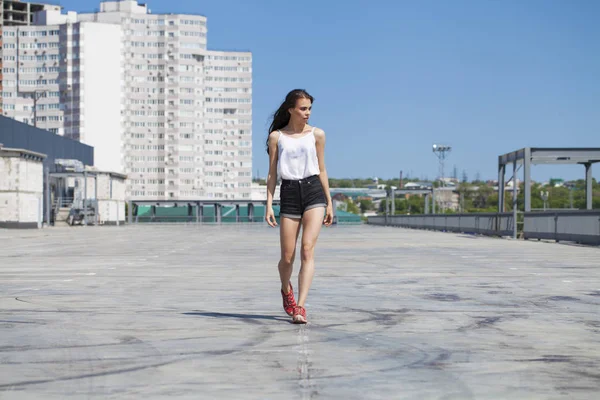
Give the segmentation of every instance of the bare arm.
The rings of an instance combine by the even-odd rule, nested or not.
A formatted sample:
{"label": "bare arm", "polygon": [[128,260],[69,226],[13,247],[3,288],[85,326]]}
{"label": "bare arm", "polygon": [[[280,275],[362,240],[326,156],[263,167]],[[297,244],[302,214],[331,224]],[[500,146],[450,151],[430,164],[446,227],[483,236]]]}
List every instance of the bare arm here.
{"label": "bare arm", "polygon": [[271,221],[271,213],[273,200],[277,182],[277,174],[278,152],[278,146],[279,132],[272,132],[269,136],[268,147],[269,145],[269,170],[267,178],[267,208],[266,212],[267,222],[272,226],[276,225],[274,214]]}
{"label": "bare arm", "polygon": [[325,218],[325,223],[328,227],[333,222],[332,208],[332,203],[327,172],[325,164],[325,143],[326,141],[325,136],[325,132],[319,128],[315,129],[316,147],[320,173],[319,177],[322,185],[327,202],[327,214]]}

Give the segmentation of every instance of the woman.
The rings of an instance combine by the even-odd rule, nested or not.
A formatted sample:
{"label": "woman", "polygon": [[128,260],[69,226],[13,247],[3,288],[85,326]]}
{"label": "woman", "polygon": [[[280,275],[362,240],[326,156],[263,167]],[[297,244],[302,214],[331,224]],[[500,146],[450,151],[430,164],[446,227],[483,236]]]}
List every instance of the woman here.
{"label": "woman", "polygon": [[[332,205],[324,159],[325,133],[320,129],[308,125],[314,98],[303,90],[297,89],[290,92],[274,115],[267,141],[267,151],[269,155],[269,172],[267,182],[267,199],[266,222],[273,227],[277,226],[272,204],[278,176],[282,179],[280,191],[280,235],[281,257],[278,265],[284,309],[294,323],[307,324],[306,311],[304,307],[314,273],[314,249],[322,224],[330,226],[333,220]],[[298,280],[299,297],[296,304],[292,285],[290,281],[296,252],[296,242],[302,226],[301,265]]]}

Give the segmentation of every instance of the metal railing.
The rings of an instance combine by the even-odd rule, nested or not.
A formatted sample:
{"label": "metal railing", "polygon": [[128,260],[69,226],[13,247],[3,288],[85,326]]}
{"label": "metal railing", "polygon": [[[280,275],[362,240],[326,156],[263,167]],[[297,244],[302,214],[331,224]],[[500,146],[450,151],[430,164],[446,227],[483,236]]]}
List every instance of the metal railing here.
{"label": "metal railing", "polygon": [[[530,212],[518,214],[518,235],[526,239],[565,241],[591,245],[600,245],[600,210],[569,210],[565,211]],[[368,224],[375,225],[400,227],[462,233],[468,233],[495,236],[514,236],[514,217],[512,213],[473,213],[471,214],[400,215],[368,217]]]}
{"label": "metal railing", "polygon": [[600,210],[578,210],[576,211],[557,211],[535,212],[525,213],[523,232],[524,239],[542,239],[560,241],[570,241],[585,244],[600,245]]}
{"label": "metal railing", "polygon": [[408,215],[380,216],[368,217],[368,224],[374,225],[393,226],[401,227],[462,233],[469,233],[496,236],[512,236],[514,231],[514,218],[512,213],[474,213],[470,214],[442,214]]}
{"label": "metal railing", "polygon": [[60,197],[55,199],[54,206],[56,210],[60,209],[61,208],[69,207],[69,208],[73,206],[74,198],[68,197]]}
{"label": "metal railing", "polygon": [[180,215],[172,216],[167,215],[163,216],[159,215],[154,216],[146,215],[140,216],[136,214],[133,218],[133,223],[183,223],[198,224],[196,223],[207,224],[234,223],[265,223],[264,218],[258,217],[251,218],[247,216],[223,216],[219,219],[215,216],[184,216]]}

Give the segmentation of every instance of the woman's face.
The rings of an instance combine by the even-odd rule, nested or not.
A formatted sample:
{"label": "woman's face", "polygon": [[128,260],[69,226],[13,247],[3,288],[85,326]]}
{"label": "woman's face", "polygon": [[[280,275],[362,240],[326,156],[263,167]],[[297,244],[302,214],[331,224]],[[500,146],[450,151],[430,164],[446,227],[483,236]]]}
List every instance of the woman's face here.
{"label": "woman's face", "polygon": [[301,120],[307,123],[311,114],[312,104],[310,100],[305,98],[301,98],[296,101],[296,107],[289,109],[290,114],[292,119],[297,120]]}

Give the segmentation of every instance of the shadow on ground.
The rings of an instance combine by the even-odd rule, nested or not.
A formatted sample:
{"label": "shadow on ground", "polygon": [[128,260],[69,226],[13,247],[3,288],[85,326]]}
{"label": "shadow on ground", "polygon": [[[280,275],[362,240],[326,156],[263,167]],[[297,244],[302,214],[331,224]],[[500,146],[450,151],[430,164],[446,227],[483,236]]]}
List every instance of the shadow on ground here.
{"label": "shadow on ground", "polygon": [[270,315],[252,314],[223,313],[215,312],[208,312],[195,311],[191,312],[187,312],[182,314],[186,315],[216,318],[225,318],[247,320],[270,320],[288,322],[290,321],[289,318],[285,318],[283,317]]}

